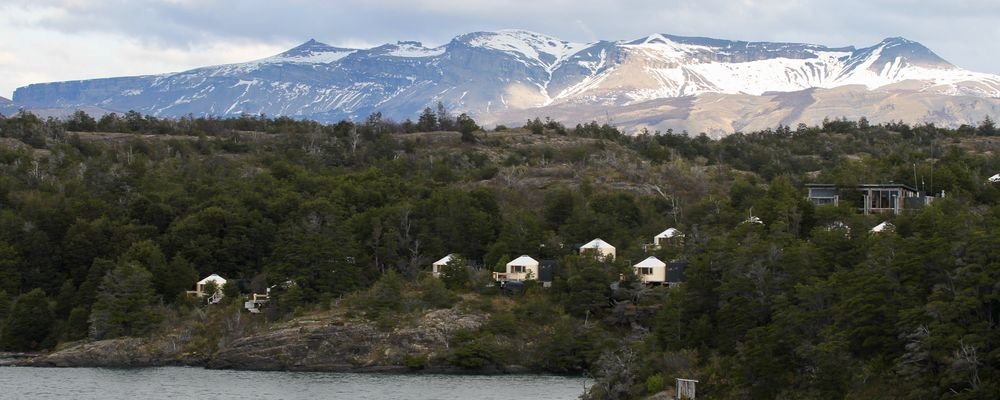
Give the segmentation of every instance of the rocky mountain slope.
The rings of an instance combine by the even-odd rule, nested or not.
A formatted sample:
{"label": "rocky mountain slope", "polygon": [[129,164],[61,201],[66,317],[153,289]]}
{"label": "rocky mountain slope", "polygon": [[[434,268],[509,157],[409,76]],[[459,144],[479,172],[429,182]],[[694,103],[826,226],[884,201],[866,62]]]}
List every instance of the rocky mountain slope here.
{"label": "rocky mountain slope", "polygon": [[505,30],[460,35],[441,47],[427,47],[418,42],[400,42],[367,49],[337,48],[312,40],[273,57],[242,63],[201,68],[177,73],[28,85],[15,91],[14,102],[30,108],[68,108],[91,107],[115,111],[135,110],[157,116],[267,114],[332,121],[345,118],[360,119],[376,111],[394,119],[413,118],[425,107],[442,102],[454,112],[467,112],[484,123],[516,123],[533,116],[551,116],[574,122],[611,118],[626,129],[672,129],[723,133],[781,124],[816,123],[826,118],[865,116],[874,121],[897,119],[953,126],[981,120],[987,115],[1000,115],[1000,76],[971,72],[950,64],[920,44],[903,38],[888,38],[873,46],[833,48],[808,44],[734,41],[655,34],[637,40],[575,43],[528,31]]}
{"label": "rocky mountain slope", "polygon": [[17,112],[17,108],[12,101],[3,97],[0,97],[0,114],[6,115],[10,115]]}

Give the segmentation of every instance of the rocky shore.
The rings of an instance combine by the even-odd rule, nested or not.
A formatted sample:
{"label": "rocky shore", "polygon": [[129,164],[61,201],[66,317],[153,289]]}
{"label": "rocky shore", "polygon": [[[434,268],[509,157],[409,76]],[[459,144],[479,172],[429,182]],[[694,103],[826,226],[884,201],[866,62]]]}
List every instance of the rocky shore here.
{"label": "rocky shore", "polygon": [[487,320],[485,315],[458,311],[453,309],[427,311],[417,319],[391,329],[381,329],[372,321],[342,317],[326,319],[303,318],[233,340],[211,354],[185,353],[185,336],[169,335],[146,338],[122,338],[74,343],[46,354],[11,358],[10,365],[45,367],[143,367],[176,365],[199,366],[216,369],[407,373],[414,372],[437,373],[481,373],[496,374],[529,372],[526,368],[515,366],[487,366],[472,370],[449,365],[446,358],[450,342],[456,331],[475,330]]}
{"label": "rocky shore", "polygon": [[36,357],[38,356],[38,354],[30,353],[22,353],[4,352],[0,352],[0,366],[7,366],[16,365],[21,360]]}

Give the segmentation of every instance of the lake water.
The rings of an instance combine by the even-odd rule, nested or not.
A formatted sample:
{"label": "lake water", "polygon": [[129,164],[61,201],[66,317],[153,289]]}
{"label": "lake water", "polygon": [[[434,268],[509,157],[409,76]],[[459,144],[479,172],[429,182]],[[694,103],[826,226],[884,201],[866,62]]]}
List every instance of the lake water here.
{"label": "lake water", "polygon": [[424,399],[428,400],[467,399],[501,400],[528,399],[576,399],[584,391],[585,379],[576,377],[517,375],[481,376],[453,375],[407,375],[209,370],[185,367],[166,367],[133,369],[0,367],[0,399],[154,400],[167,399],[235,399],[243,400],[308,399]]}

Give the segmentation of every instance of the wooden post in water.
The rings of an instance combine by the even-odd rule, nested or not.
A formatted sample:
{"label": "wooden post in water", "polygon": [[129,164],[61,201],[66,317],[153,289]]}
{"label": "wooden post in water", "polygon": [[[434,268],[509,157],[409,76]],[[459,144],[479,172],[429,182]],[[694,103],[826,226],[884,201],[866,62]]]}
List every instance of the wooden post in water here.
{"label": "wooden post in water", "polygon": [[676,381],[676,400],[685,399],[696,400],[696,386],[697,380],[685,379],[678,378]]}

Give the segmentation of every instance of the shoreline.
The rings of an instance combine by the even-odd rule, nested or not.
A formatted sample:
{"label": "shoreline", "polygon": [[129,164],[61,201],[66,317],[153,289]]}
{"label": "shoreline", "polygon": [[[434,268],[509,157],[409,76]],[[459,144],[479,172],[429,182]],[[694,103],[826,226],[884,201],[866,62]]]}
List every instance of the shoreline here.
{"label": "shoreline", "polygon": [[[118,369],[187,368],[224,371],[273,372],[332,373],[378,375],[382,374],[391,375],[443,375],[466,376],[543,376],[584,378],[589,379],[583,374],[562,373],[539,371],[516,365],[512,365],[496,368],[468,369],[459,367],[441,366],[418,368],[412,368],[400,365],[394,365],[359,367],[341,365],[283,368],[254,368],[232,367],[220,368],[212,367],[205,363],[160,362],[144,364],[114,364],[108,363],[86,364],[60,364],[48,362],[37,362],[31,361],[37,357],[44,357],[46,354],[20,354],[10,358],[0,353],[0,367],[29,368],[75,369],[79,368]],[[13,362],[4,363],[5,359]]]}

